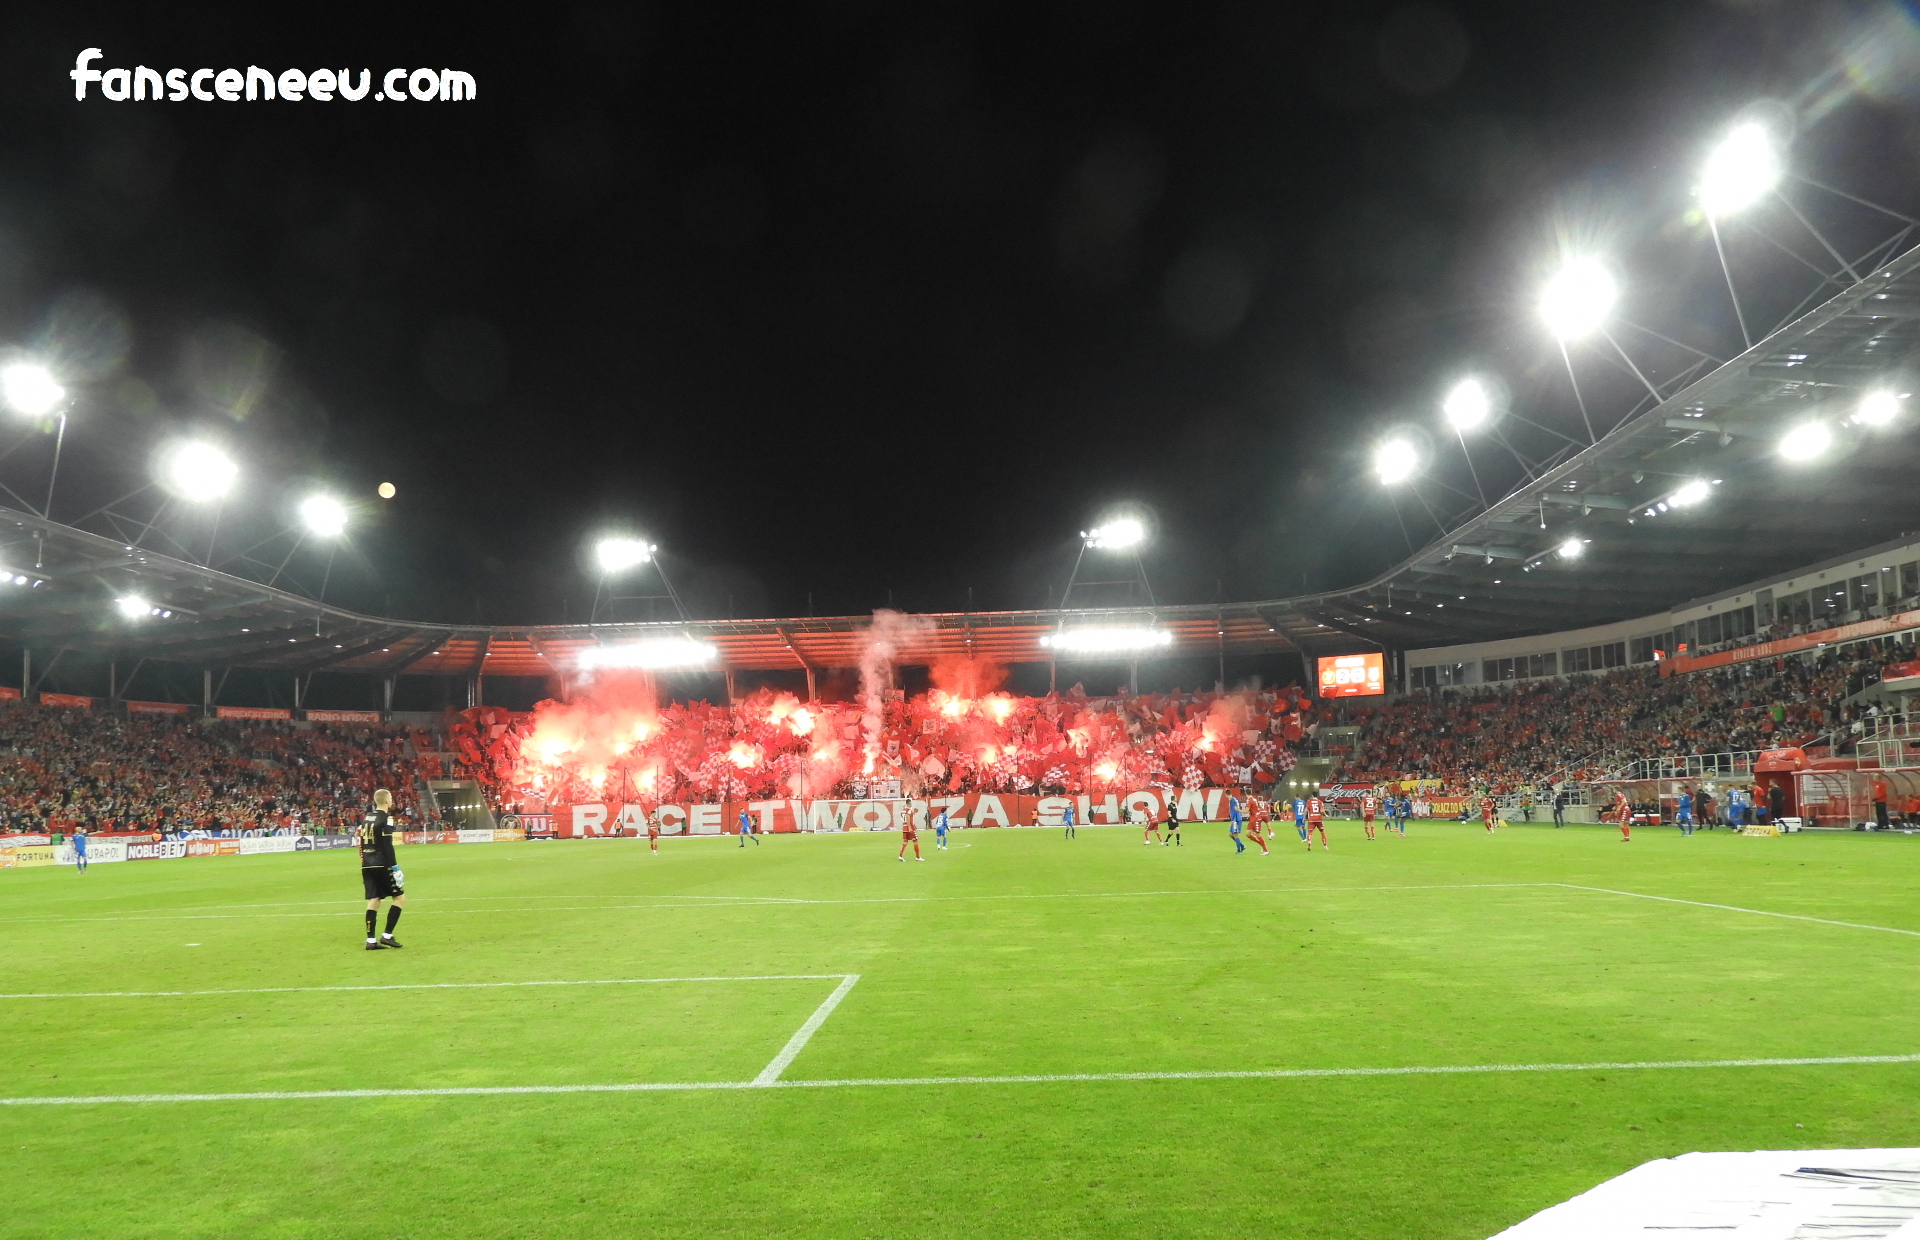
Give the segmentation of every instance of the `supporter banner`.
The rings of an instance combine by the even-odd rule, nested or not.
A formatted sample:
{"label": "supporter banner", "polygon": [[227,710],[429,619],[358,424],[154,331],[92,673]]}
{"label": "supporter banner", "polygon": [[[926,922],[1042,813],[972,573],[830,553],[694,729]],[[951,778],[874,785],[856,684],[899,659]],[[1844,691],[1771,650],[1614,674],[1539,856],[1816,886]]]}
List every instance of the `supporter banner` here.
{"label": "supporter banner", "polygon": [[292,720],[292,711],[284,708],[260,708],[220,706],[215,708],[216,717],[222,719],[272,720]]}
{"label": "supporter banner", "polygon": [[134,701],[125,702],[125,709],[131,714],[188,715],[192,709],[189,705],[181,703]]}
{"label": "supporter banner", "polygon": [[127,860],[166,859],[180,859],[188,856],[188,845],[182,841],[161,841],[153,843],[137,843],[128,845]]}
{"label": "supporter banner", "polygon": [[[116,839],[104,839],[90,836],[87,845],[87,857],[89,864],[125,862],[128,858],[128,846],[124,841]],[[67,841],[58,846],[55,851],[55,865],[77,865],[77,851],[72,841]]]}
{"label": "supporter banner", "polygon": [[294,851],[315,851],[351,847],[357,842],[354,836],[343,834],[318,835],[305,835],[294,837]]}
{"label": "supporter banner", "polygon": [[93,699],[88,696],[42,692],[39,696],[39,700],[42,705],[87,709],[91,708]]}
{"label": "supporter banner", "polygon": [[240,855],[252,855],[274,853],[283,853],[296,851],[296,836],[270,836],[264,837],[244,838],[238,841]]}
{"label": "supporter banner", "polygon": [[21,690],[8,687],[0,686],[0,700],[11,701],[17,701],[22,699]]}
{"label": "supporter banner", "polygon": [[[737,833],[743,810],[753,821],[755,831],[765,833],[899,830],[906,801],[886,801],[789,798],[765,801],[659,805],[652,813],[663,834],[712,835]],[[1139,790],[1131,792],[1055,797],[983,793],[918,799],[912,802],[915,828],[929,830],[932,816],[945,809],[951,827],[1060,826],[1070,806],[1077,824],[1116,824],[1128,821],[1128,811],[1157,820],[1164,818],[1165,790]],[[552,818],[554,835],[563,838],[594,838],[645,833],[640,806],[632,804],[586,803],[558,807]],[[1219,820],[1224,814],[1226,789],[1174,790],[1176,816],[1185,822]]]}
{"label": "supporter banner", "polygon": [[309,709],[304,712],[306,720],[316,722],[351,723],[378,723],[382,720],[380,713],[376,711],[334,710],[317,710]]}
{"label": "supporter banner", "polygon": [[1920,610],[1899,613],[1883,619],[1875,619],[1707,655],[1695,656],[1678,655],[1660,661],[1659,674],[1664,676],[1795,653],[1838,642],[1886,635],[1920,627]]}
{"label": "supporter banner", "polygon": [[517,816],[509,815],[504,821],[509,829],[513,829],[513,824],[517,821],[520,827],[528,838],[550,838],[554,833],[553,814],[527,814]]}

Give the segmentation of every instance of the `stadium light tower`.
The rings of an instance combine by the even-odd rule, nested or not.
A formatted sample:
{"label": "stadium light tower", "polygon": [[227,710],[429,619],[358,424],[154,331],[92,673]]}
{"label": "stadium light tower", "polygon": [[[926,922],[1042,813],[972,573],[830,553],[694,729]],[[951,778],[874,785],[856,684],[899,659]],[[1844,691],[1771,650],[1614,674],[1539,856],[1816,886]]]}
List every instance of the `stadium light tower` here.
{"label": "stadium light tower", "polygon": [[228,455],[213,445],[200,441],[188,441],[175,446],[164,455],[160,471],[162,484],[177,497],[193,503],[201,503],[224,498],[230,491],[238,476],[238,467]]}
{"label": "stadium light tower", "polygon": [[[608,535],[599,538],[592,547],[593,560],[599,571],[594,603],[590,616],[590,623],[598,622],[603,611],[611,611],[617,601],[624,599],[669,600],[681,621],[688,618],[657,557],[658,546],[646,540],[626,535]],[[648,564],[652,565],[666,593],[658,595],[619,595],[614,592],[613,580],[637,568]]]}
{"label": "stadium light tower", "polygon": [[1882,427],[1888,425],[1898,416],[1903,395],[1884,390],[1870,392],[1861,399],[1852,418],[1856,424],[1873,427]]}
{"label": "stadium light tower", "polygon": [[1773,136],[1764,124],[1752,120],[1735,126],[1710,153],[1703,167],[1697,192],[1703,209],[1709,217],[1716,218],[1739,212],[1774,190],[1783,175],[1782,161]]}
{"label": "stadium light tower", "polygon": [[[1069,609],[1075,588],[1085,590],[1098,587],[1126,586],[1125,604],[1134,603],[1136,587],[1150,608],[1154,601],[1139,553],[1147,540],[1147,525],[1139,516],[1111,516],[1096,527],[1081,532],[1081,546],[1062,596],[1061,609]],[[1133,572],[1127,576],[1104,580],[1081,580],[1078,575],[1089,551],[1123,554],[1130,559]]]}
{"label": "stadium light tower", "polygon": [[1563,344],[1589,336],[1600,329],[1611,315],[1619,296],[1618,284],[1603,264],[1590,256],[1570,259],[1546,282],[1539,304],[1540,314],[1553,335]]}
{"label": "stadium light tower", "polygon": [[1832,430],[1823,422],[1813,421],[1796,426],[1785,434],[1778,443],[1777,450],[1782,458],[1793,463],[1806,463],[1816,460],[1827,453],[1833,443]]}
{"label": "stadium light tower", "polygon": [[299,511],[302,521],[308,532],[323,538],[336,537],[343,533],[348,523],[348,511],[341,502],[329,495],[315,494],[302,501]]}
{"label": "stadium light tower", "polygon": [[[1148,526],[1140,516],[1112,515],[1093,528],[1081,532],[1081,545],[1062,596],[1055,633],[1040,638],[1040,644],[1052,652],[1126,654],[1129,658],[1131,692],[1138,693],[1138,653],[1164,646],[1153,629],[1154,612],[1146,612],[1147,627],[1066,630],[1066,614],[1073,605],[1074,591],[1124,588],[1117,605],[1124,607],[1135,605],[1141,599],[1149,610],[1156,605],[1140,553],[1148,538]],[[1127,557],[1132,572],[1106,579],[1083,580],[1078,576],[1089,551]],[[1050,691],[1055,685],[1056,661],[1049,658]],[[1116,600],[1111,594],[1106,602],[1111,607]]]}
{"label": "stadium light tower", "polygon": [[1417,472],[1419,465],[1418,453],[1412,444],[1404,439],[1396,438],[1381,444],[1375,449],[1373,456],[1373,469],[1381,484],[1391,486],[1396,485],[1410,478]]}
{"label": "stadium light tower", "polygon": [[1442,411],[1450,425],[1458,432],[1476,429],[1486,423],[1493,411],[1493,399],[1485,384],[1478,377],[1468,377],[1459,381],[1449,390],[1442,403]]}
{"label": "stadium light tower", "polygon": [[30,362],[15,362],[0,369],[0,398],[16,413],[24,417],[39,419],[57,413],[56,439],[46,501],[41,515],[49,518],[67,422],[67,391],[44,366]]}

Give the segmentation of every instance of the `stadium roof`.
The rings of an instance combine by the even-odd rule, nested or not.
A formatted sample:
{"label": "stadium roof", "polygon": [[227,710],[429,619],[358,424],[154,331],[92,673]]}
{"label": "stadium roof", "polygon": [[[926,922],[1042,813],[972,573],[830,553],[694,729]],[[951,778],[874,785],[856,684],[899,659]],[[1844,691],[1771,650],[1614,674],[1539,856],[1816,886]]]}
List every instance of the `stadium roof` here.
{"label": "stadium roof", "polygon": [[[1175,634],[1165,657],[1299,653],[1310,656],[1376,648],[1415,648],[1516,636],[1632,618],[1920,528],[1920,433],[1902,426],[1859,432],[1819,463],[1783,463],[1774,448],[1784,430],[1815,415],[1837,423],[1864,389],[1910,378],[1920,360],[1920,247],[1873,269],[1867,277],[1546,471],[1399,564],[1357,587],[1271,601],[1126,609],[935,614],[915,661],[969,653],[1007,663],[1048,661],[1039,638],[1063,626],[1151,621]],[[589,645],[683,634],[718,647],[720,665],[743,669],[814,669],[856,666],[868,616],[510,627],[421,623],[363,615],[28,514],[0,507],[0,636],[31,646],[203,666],[393,674],[546,676],[565,672]],[[1664,513],[1657,504],[1696,477],[1713,485],[1706,501]],[[117,602],[134,596],[166,615],[125,616]],[[1569,537],[1582,540],[1577,560],[1553,554]]]}

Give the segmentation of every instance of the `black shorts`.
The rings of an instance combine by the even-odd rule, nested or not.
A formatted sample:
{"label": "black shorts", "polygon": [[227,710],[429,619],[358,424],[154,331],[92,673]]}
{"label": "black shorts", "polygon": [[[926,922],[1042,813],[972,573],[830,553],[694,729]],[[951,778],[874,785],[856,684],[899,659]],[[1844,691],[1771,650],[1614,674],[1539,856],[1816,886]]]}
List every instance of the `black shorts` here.
{"label": "black shorts", "polygon": [[404,894],[402,888],[395,882],[391,869],[383,868],[363,868],[362,873],[366,900],[373,900],[397,897]]}

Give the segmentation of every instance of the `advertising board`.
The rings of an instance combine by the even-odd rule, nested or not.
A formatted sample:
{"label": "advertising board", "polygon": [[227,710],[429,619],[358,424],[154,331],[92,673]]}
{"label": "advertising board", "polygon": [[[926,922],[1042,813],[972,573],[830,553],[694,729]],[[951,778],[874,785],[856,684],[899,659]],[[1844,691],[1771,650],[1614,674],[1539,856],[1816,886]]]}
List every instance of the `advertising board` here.
{"label": "advertising board", "polygon": [[144,714],[184,716],[190,714],[192,708],[186,704],[157,702],[135,701],[124,702],[128,714]]}
{"label": "advertising board", "polygon": [[382,720],[379,711],[336,710],[319,710],[309,709],[304,712],[306,720],[317,722],[346,723],[378,723]]}
{"label": "advertising board", "polygon": [[265,720],[291,720],[293,714],[289,708],[262,708],[231,706],[219,706],[215,708],[216,717],[220,719]]}

